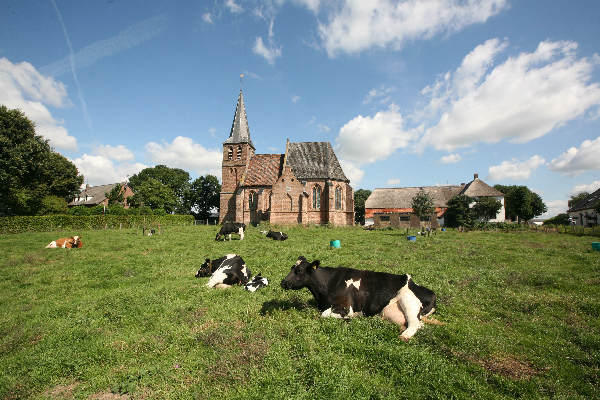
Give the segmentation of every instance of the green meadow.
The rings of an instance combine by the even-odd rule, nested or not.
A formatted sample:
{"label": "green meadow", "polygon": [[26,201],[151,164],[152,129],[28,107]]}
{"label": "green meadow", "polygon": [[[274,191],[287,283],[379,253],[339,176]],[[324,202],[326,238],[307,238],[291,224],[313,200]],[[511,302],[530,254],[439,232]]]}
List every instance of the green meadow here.
{"label": "green meadow", "polygon": [[[142,236],[140,229],[0,235],[0,399],[430,399],[597,398],[600,387],[600,252],[592,250],[590,237],[540,232],[443,232],[408,243],[402,230],[365,231],[359,228],[295,227],[283,229],[291,236],[285,243],[268,240],[257,229],[249,226],[244,241],[214,242],[216,226],[164,227],[160,235]],[[439,297],[435,317],[445,325],[425,325],[408,344],[399,339],[400,328],[378,317],[343,320],[321,318],[308,291],[284,291],[279,284],[299,255],[321,260],[320,264],[410,274],[417,283],[433,289]],[[205,257],[216,258],[229,253],[241,254],[253,274],[262,273],[271,285],[252,294],[237,286],[226,290],[205,288],[208,278],[193,277]],[[51,240],[76,234],[83,237],[82,249],[44,249]],[[329,250],[329,240],[340,239],[342,248]]]}

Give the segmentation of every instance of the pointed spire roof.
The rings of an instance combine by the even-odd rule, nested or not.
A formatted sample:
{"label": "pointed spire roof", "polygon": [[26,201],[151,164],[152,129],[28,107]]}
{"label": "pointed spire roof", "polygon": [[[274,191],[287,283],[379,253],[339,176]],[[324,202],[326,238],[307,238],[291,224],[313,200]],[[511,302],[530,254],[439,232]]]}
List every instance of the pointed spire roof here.
{"label": "pointed spire roof", "polygon": [[241,89],[239,95],[232,126],[229,138],[223,143],[229,143],[233,144],[242,143],[248,143],[254,150],[255,148],[251,140],[247,118],[244,103],[243,93]]}

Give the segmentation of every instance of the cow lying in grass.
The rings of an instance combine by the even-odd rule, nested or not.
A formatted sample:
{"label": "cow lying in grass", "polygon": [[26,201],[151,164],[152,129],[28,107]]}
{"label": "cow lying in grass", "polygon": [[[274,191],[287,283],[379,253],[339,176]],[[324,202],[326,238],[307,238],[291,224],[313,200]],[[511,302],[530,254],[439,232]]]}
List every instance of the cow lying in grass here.
{"label": "cow lying in grass", "polygon": [[231,222],[225,222],[221,227],[215,238],[216,241],[220,240],[221,237],[227,235],[229,240],[231,240],[231,234],[237,234],[240,236],[240,240],[244,240],[244,232],[247,226],[243,223]]}
{"label": "cow lying in grass", "polygon": [[367,316],[380,315],[384,318],[402,327],[406,327],[400,335],[401,339],[407,341],[422,327],[421,316],[429,316],[435,311],[436,295],[429,289],[415,284],[410,275],[405,274],[401,275],[379,272],[360,270],[342,267],[335,268],[321,267],[318,260],[309,263],[305,257],[300,256],[288,275],[281,281],[282,288],[295,290],[306,288],[313,294],[322,317],[350,318],[363,315]]}
{"label": "cow lying in grass", "polygon": [[257,275],[249,282],[244,286],[244,289],[250,291],[250,292],[254,292],[268,285],[268,281],[266,278],[262,277],[260,273]]}
{"label": "cow lying in grass", "polygon": [[288,239],[288,235],[284,233],[279,231],[275,231],[269,230],[268,232],[266,231],[261,231],[262,233],[266,235],[267,238],[272,238],[273,240],[280,241],[284,241]]}
{"label": "cow lying in grass", "polygon": [[235,254],[230,254],[217,259],[211,260],[207,258],[198,271],[195,276],[198,277],[204,277],[211,276],[206,286],[213,288],[227,288],[235,284],[245,285],[248,283],[252,275],[250,270],[249,270],[241,257]]}
{"label": "cow lying in grass", "polygon": [[74,237],[67,238],[63,238],[57,239],[49,243],[46,247],[47,248],[81,248],[83,244],[82,245],[81,237],[77,236],[72,236]]}

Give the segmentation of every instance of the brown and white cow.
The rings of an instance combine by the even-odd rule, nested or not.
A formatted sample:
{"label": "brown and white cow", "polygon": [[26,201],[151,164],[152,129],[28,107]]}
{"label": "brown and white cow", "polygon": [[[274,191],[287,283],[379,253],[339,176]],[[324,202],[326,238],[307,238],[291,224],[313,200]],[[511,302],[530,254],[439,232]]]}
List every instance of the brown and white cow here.
{"label": "brown and white cow", "polygon": [[82,245],[81,237],[79,236],[72,236],[74,237],[67,238],[63,238],[57,239],[49,243],[46,247],[47,248],[81,248],[83,244]]}
{"label": "brown and white cow", "polygon": [[399,337],[407,342],[422,326],[421,317],[431,315],[435,310],[436,296],[434,292],[427,288],[417,285],[408,274],[400,275],[341,267],[336,268],[326,267],[321,267],[318,259],[309,263],[305,257],[300,256],[289,273],[281,282],[282,288],[295,290],[306,288],[311,292],[323,317],[348,318],[359,316],[369,316],[380,315],[384,318],[405,328]]}

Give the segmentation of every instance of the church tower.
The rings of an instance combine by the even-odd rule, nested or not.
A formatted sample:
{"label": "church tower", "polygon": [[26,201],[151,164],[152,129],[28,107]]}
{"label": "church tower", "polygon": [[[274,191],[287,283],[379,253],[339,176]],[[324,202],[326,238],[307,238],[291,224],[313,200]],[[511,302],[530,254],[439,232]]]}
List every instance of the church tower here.
{"label": "church tower", "polygon": [[255,148],[251,140],[244,102],[243,93],[241,89],[240,91],[229,137],[223,144],[222,173],[222,185],[220,197],[220,222],[227,221],[236,222],[236,211],[241,211],[236,209],[241,207],[243,199],[236,199],[239,186],[243,182],[250,160],[255,155]]}

